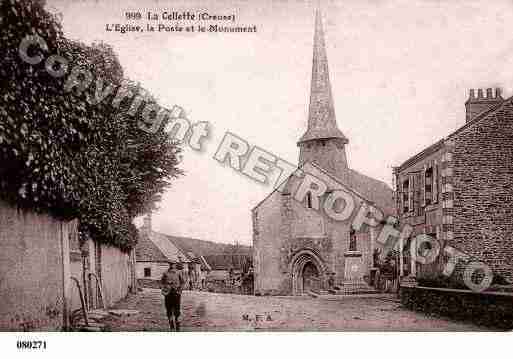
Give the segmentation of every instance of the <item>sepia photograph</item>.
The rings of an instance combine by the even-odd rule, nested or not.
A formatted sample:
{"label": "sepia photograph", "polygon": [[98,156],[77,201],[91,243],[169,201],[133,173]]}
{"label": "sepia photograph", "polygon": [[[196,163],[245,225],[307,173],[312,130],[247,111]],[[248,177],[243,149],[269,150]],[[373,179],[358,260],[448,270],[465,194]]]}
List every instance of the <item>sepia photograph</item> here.
{"label": "sepia photograph", "polygon": [[[507,340],[513,327],[513,38],[513,3],[509,0],[363,0],[112,0],[0,0],[0,333],[14,352],[43,352],[63,338],[91,338],[90,344],[121,332],[132,346],[147,340],[176,343],[189,332],[192,347],[198,332],[222,333],[229,341],[235,331],[247,334],[240,353],[256,343],[256,332],[273,333],[275,340],[285,333],[301,333],[302,337],[285,337],[298,343],[315,338],[349,341],[354,331],[387,344],[384,333],[409,333],[422,342],[421,333],[473,332],[463,340],[493,333]],[[142,332],[154,332],[150,340]]]}

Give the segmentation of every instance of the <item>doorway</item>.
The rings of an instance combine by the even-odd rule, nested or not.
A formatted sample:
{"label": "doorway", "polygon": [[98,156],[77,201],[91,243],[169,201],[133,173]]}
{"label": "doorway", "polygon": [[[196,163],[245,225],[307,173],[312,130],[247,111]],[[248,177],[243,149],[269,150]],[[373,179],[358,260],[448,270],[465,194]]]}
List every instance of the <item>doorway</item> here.
{"label": "doorway", "polygon": [[307,262],[304,266],[302,273],[303,288],[303,292],[316,291],[320,291],[320,283],[319,272],[316,266],[311,262]]}
{"label": "doorway", "polygon": [[319,256],[309,249],[304,249],[297,252],[291,262],[292,286],[292,295],[302,295],[307,293],[310,291],[318,292],[323,289],[324,269],[323,263]]}

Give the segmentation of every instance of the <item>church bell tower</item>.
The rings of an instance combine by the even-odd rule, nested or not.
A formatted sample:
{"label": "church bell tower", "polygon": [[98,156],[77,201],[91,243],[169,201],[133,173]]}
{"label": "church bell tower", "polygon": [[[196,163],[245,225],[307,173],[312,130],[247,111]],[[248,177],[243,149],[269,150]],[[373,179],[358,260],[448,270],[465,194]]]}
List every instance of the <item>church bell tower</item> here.
{"label": "church bell tower", "polygon": [[321,13],[317,10],[315,16],[315,26],[313,52],[311,86],[307,132],[300,139],[297,144],[300,149],[299,162],[300,166],[307,162],[313,162],[345,183],[347,183],[348,167],[345,146],[349,142],[345,135],[338,128],[336,120],[329,76],[328,64],[322,24]]}

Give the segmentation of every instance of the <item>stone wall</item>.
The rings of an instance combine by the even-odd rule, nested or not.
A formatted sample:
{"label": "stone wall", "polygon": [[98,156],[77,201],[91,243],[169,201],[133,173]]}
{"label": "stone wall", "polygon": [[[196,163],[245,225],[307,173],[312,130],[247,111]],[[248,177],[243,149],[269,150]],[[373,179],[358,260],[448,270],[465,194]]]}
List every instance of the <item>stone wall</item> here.
{"label": "stone wall", "polygon": [[121,299],[127,296],[131,283],[130,262],[129,255],[121,251],[115,247],[102,245],[102,251],[101,276],[103,284],[103,291],[106,305],[110,306]]}
{"label": "stone wall", "polygon": [[[136,276],[138,279],[157,280],[161,280],[163,273],[167,271],[170,265],[166,262],[148,262],[138,261],[136,264]],[[146,278],[144,271],[145,268],[149,268],[151,276]]]}
{"label": "stone wall", "polygon": [[[108,307],[127,296],[128,292],[135,282],[135,267],[132,274],[131,262],[131,258],[129,254],[123,252],[115,247],[93,242],[90,238],[81,245],[78,242],[78,238],[71,233],[70,238],[70,275],[78,279],[82,292],[89,308],[100,308],[102,304],[100,300],[95,278],[89,276],[89,273],[94,273],[97,277],[101,279],[102,284],[103,304]],[[80,294],[76,283],[72,280],[70,292],[70,309],[73,311],[81,308]],[[85,270],[85,285],[84,282],[84,268]]]}
{"label": "stone wall", "polygon": [[0,201],[0,331],[11,330],[15,331],[36,330],[52,331],[61,329],[63,322],[63,255],[62,236],[67,234],[66,229],[66,224],[48,215],[18,209]]}
{"label": "stone wall", "polygon": [[413,287],[400,287],[401,304],[407,308],[420,311],[429,314],[435,314],[447,316],[453,319],[471,321],[479,325],[484,325],[507,330],[513,329],[513,293],[492,293],[488,292],[478,293],[467,290],[460,290],[441,288]]}
{"label": "stone wall", "polygon": [[282,227],[280,208],[281,208],[282,195],[278,192],[274,192],[258,207],[254,209],[252,213],[253,227],[253,255],[255,278],[255,293],[267,290],[279,291],[281,283],[283,279],[283,274],[280,269],[280,250],[282,239],[281,233]]}
{"label": "stone wall", "polygon": [[[99,274],[103,282],[103,291],[105,303],[108,307],[127,295],[130,287],[134,286],[135,278],[132,274],[131,261],[132,257],[116,248],[88,240],[81,246],[78,240],[77,221],[62,222],[48,215],[20,209],[0,201],[0,330],[44,330],[48,331],[61,330],[67,324],[64,312],[70,313],[74,310],[82,308],[78,289],[71,277],[77,278],[84,294],[83,270],[85,261],[86,274],[90,271]],[[86,281],[86,293],[91,307],[98,307],[95,283]],[[97,267],[96,258],[96,246],[101,248],[101,266]]]}
{"label": "stone wall", "polygon": [[341,180],[345,183],[349,183],[351,173],[348,168],[344,142],[339,139],[331,139],[329,140],[322,140],[303,142],[300,145],[300,166],[310,162],[310,163],[315,162],[322,168],[337,176]]}
{"label": "stone wall", "polygon": [[513,282],[513,104],[509,101],[489,117],[472,124],[450,137],[452,148],[452,185],[454,194],[454,208],[449,212],[452,217],[454,237],[450,242],[454,247],[487,263],[497,273]]}

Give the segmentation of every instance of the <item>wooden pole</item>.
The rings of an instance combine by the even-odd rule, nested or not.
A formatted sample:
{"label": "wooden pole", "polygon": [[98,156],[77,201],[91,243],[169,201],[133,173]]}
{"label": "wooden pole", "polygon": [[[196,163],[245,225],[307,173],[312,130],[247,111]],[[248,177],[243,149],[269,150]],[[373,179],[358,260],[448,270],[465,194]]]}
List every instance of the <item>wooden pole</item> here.
{"label": "wooden pole", "polygon": [[62,301],[62,329],[65,331],[69,330],[70,326],[70,322],[69,321],[70,317],[69,308],[70,299],[71,277],[70,265],[69,244],[69,238],[68,236],[70,223],[61,223],[61,236],[60,240],[61,244],[62,275],[62,288],[63,292]]}

